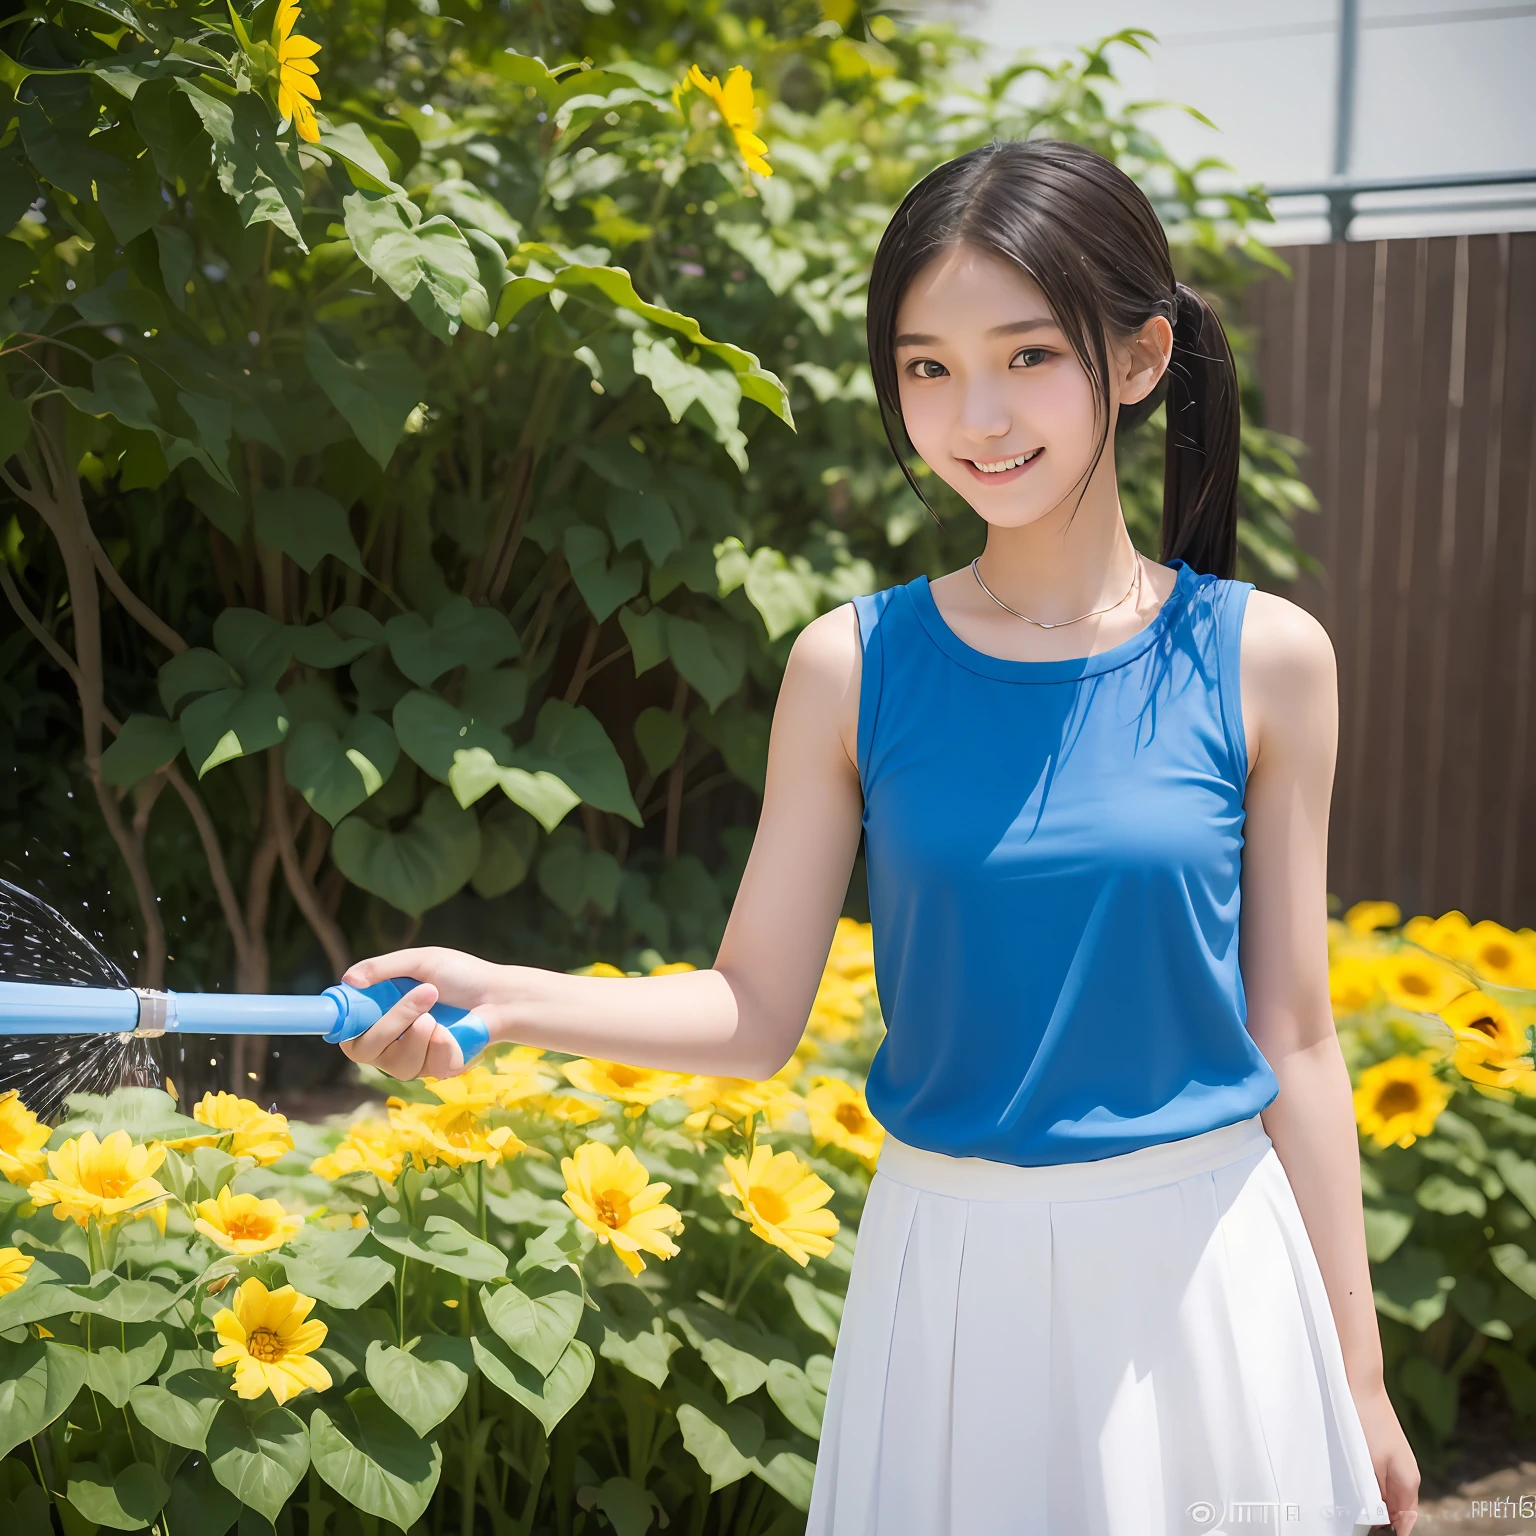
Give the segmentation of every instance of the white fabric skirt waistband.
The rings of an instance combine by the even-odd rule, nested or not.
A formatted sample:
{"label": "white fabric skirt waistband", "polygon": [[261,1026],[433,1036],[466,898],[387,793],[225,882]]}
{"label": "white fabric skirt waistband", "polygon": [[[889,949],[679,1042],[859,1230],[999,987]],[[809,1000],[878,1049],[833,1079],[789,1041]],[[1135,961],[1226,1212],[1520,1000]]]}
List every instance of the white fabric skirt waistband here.
{"label": "white fabric skirt waistband", "polygon": [[1273,1145],[1258,1113],[1246,1119],[1191,1136],[1147,1146],[1102,1159],[1033,1166],[1016,1165],[977,1157],[957,1157],[911,1146],[887,1132],[876,1167],[883,1178],[933,1193],[983,1201],[1049,1200],[1053,1202],[1114,1196],[1149,1189],[1263,1154]]}

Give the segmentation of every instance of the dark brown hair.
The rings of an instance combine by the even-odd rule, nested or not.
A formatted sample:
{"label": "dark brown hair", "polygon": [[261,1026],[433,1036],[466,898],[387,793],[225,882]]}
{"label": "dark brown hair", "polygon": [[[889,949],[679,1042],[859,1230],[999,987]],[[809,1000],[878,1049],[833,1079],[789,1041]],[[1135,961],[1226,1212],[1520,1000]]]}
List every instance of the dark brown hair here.
{"label": "dark brown hair", "polygon": [[1168,426],[1162,525],[1162,560],[1181,557],[1197,572],[1231,578],[1235,573],[1240,417],[1235,364],[1219,318],[1205,300],[1175,278],[1165,233],[1150,201],[1131,178],[1099,154],[1065,140],[994,141],[936,168],[912,188],[888,224],[875,255],[869,289],[867,332],[872,374],[887,436],[909,482],[927,506],[892,425],[902,423],[894,349],[896,311],[909,284],[931,259],[957,244],[969,244],[1014,263],[1038,285],[1097,392],[1102,424],[1097,450],[1083,480],[1093,473],[1109,441],[1109,340],[1131,335],[1158,314],[1173,326],[1173,349],[1168,369],[1148,398],[1120,409],[1116,430],[1127,430],[1145,420],[1166,397]]}

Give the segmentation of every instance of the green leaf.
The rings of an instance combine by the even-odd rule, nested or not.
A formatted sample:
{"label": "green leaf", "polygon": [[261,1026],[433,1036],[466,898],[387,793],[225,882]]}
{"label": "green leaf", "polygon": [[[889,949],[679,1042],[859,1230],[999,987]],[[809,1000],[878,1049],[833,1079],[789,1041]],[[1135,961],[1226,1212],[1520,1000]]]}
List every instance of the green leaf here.
{"label": "green leaf", "polygon": [[208,1432],[218,1411],[230,1398],[230,1382],[228,1376],[212,1370],[195,1369],[179,1372],[166,1378],[163,1385],[135,1385],[129,1393],[129,1403],[136,1418],[155,1435],[173,1445],[199,1452],[206,1450]]}
{"label": "green leaf", "polygon": [[54,1422],[73,1402],[86,1377],[85,1351],[71,1346],[29,1338],[19,1343],[0,1343],[0,1456],[10,1451]]}
{"label": "green leaf", "polygon": [[755,1391],[768,1381],[771,1363],[791,1360],[792,1352],[787,1341],[704,1304],[673,1307],[669,1315],[681,1328],[726,1390],[728,1403]]}
{"label": "green leaf", "polygon": [[318,122],[319,146],[342,160],[347,167],[353,184],[369,190],[391,193],[402,193],[404,189],[394,182],[382,157],[360,124],[353,122],[336,124],[321,116]]}
{"label": "green leaf", "polygon": [[637,677],[666,658],[665,614],[653,605],[644,615],[625,605],[619,612],[619,622],[631,647],[633,672]]}
{"label": "green leaf", "polygon": [[350,1311],[363,1307],[384,1285],[396,1277],[395,1265],[375,1254],[359,1254],[356,1250],[366,1242],[369,1235],[365,1229],[330,1230],[309,1222],[282,1256],[286,1280],[302,1293],[332,1306]]}
{"label": "green leaf", "polygon": [[534,1414],[547,1436],[584,1394],[592,1379],[595,1363],[591,1350],[580,1339],[572,1340],[551,1372],[542,1377],[535,1368],[512,1351],[495,1335],[476,1335],[472,1340],[475,1362],[488,1380]]}
{"label": "green leaf", "polygon": [[183,702],[192,697],[239,687],[241,679],[228,662],[214,651],[203,648],[190,648],[163,664],[158,673],[158,691],[167,712],[174,715]]}
{"label": "green leaf", "polygon": [[505,757],[511,753],[510,740],[505,734],[456,707],[440,696],[424,690],[414,690],[401,698],[393,708],[394,736],[409,757],[434,778],[451,784],[456,753],[477,749]]}
{"label": "green leaf", "polygon": [[425,219],[417,205],[404,195],[357,190],[343,199],[345,229],[359,258],[397,294],[440,341],[449,341],[462,323],[483,331],[491,322],[491,303],[480,277],[474,251],[453,221],[442,214]]}
{"label": "green leaf", "polygon": [[481,747],[456,750],[448,782],[459,803],[467,808],[499,784],[508,798],[531,815],[548,831],[553,830],[581,798],[557,775],[544,771],[531,772],[521,768],[500,766],[490,751]]}
{"label": "green leaf", "polygon": [[481,821],[481,857],[470,883],[477,894],[487,900],[494,899],[517,887],[527,877],[538,842],[539,828],[534,819],[514,803],[505,800],[495,805]]}
{"label": "green leaf", "polygon": [[1479,1189],[1439,1173],[1431,1175],[1421,1183],[1415,1193],[1416,1201],[1426,1209],[1444,1215],[1468,1214],[1480,1218],[1486,1213],[1486,1200]]}
{"label": "green leaf", "polygon": [[480,833],[475,814],[461,807],[448,789],[439,787],[428,794],[420,812],[401,833],[373,826],[356,813],[340,823],[333,834],[330,857],[349,881],[414,917],[447,900],[466,884],[480,862]]}
{"label": "green leaf", "polygon": [[198,699],[182,712],[179,723],[185,748],[199,778],[215,767],[234,758],[252,755],[280,743],[286,734],[289,722],[281,696],[271,689],[226,689]]}
{"label": "green leaf", "polygon": [[153,1521],[163,1507],[169,1494],[169,1487],[154,1466],[147,1462],[133,1462],[114,1477],[108,1470],[90,1461],[72,1464],[66,1494],[71,1505],[88,1520],[115,1530],[139,1531]]}
{"label": "green leaf", "polygon": [[158,1331],[137,1347],[125,1351],[112,1345],[97,1345],[87,1356],[87,1384],[97,1393],[105,1397],[117,1408],[123,1408],[128,1402],[132,1390],[155,1374],[167,1349],[167,1337]]}
{"label": "green leaf", "polygon": [[668,650],[676,669],[703,697],[712,711],[739,689],[745,676],[745,655],[738,636],[720,626],[712,630],[701,623],[669,614],[666,619]]}
{"label": "green leaf", "polygon": [[[1426,1328],[1444,1313],[1448,1293],[1456,1282],[1441,1254],[1406,1243],[1385,1263],[1375,1267],[1372,1277],[1375,1301],[1378,1311],[1419,1331]],[[1500,1262],[1500,1253],[1511,1249],[1523,1259],[1525,1253],[1515,1244],[1489,1250],[1495,1265],[1518,1284],[1524,1283]],[[1528,1261],[1532,1283],[1536,1285],[1536,1264]]]}
{"label": "green leaf", "polygon": [[653,1512],[665,1514],[659,1499],[653,1491],[644,1489],[626,1477],[616,1476],[609,1478],[596,1489],[591,1506],[605,1516],[619,1536],[646,1536],[653,1522]]}
{"label": "green leaf", "polygon": [[377,1340],[370,1342],[365,1367],[368,1381],[384,1403],[419,1435],[425,1436],[452,1413],[464,1396],[473,1366],[472,1350],[466,1340],[440,1335],[420,1339],[409,1351]]}
{"label": "green leaf", "polygon": [[330,554],[361,573],[364,568],[361,554],[351,531],[346,509],[332,497],[313,487],[258,490],[254,499],[255,533],[258,541],[291,556],[305,572],[313,572],[321,559]]}
{"label": "green leaf", "polygon": [[239,1518],[241,1506],[232,1494],[217,1482],[205,1458],[191,1455],[183,1460],[176,1473],[166,1505],[166,1525],[171,1533],[196,1532],[198,1536],[224,1536]]}
{"label": "green leaf", "polygon": [[585,524],[573,524],[566,527],[563,538],[563,546],[572,577],[594,619],[600,623],[606,619],[624,602],[638,594],[642,583],[642,567],[637,559],[621,559],[607,564],[608,537],[602,530]]}
{"label": "green leaf", "polygon": [[809,1328],[835,1345],[844,1305],[844,1298],[821,1289],[800,1275],[788,1275],[782,1282],[802,1322]]}
{"label": "green leaf", "polygon": [[637,334],[632,359],[635,372],[650,379],[652,386],[667,408],[673,422],[678,423],[693,404],[700,404],[714,429],[714,435],[744,474],[747,469],[746,439],[739,427],[739,404],[743,394],[739,376],[727,368],[707,367],[684,360],[672,338],[655,339]]}
{"label": "green leaf", "polygon": [[385,469],[403,434],[406,421],[424,395],[426,381],[409,354],[396,347],[379,347],[360,354],[355,361],[346,361],[331,348],[319,326],[311,325],[306,337],[306,357],[313,376],[371,457]]}
{"label": "green leaf", "polygon": [[490,670],[469,672],[465,675],[461,692],[461,704],[464,711],[476,720],[499,729],[515,723],[525,714],[529,684],[528,674],[519,668],[498,667]]}
{"label": "green leaf", "polygon": [[310,1458],[308,1434],[304,1422],[288,1409],[259,1399],[253,1402],[227,1401],[217,1413],[208,1437],[208,1459],[216,1480],[239,1500],[273,1521],[308,1469]]}
{"label": "green leaf", "polygon": [[425,1441],[370,1392],[355,1392],[329,1410],[317,1407],[310,1419],[310,1445],[315,1471],[353,1507],[406,1530],[424,1514],[440,1476],[442,1455],[439,1445]]}
{"label": "green leaf", "polygon": [[795,1508],[803,1513],[809,1510],[814,1477],[814,1461],[783,1446],[783,1442],[769,1441],[763,1445],[754,1461],[754,1472]]}
{"label": "green leaf", "polygon": [[677,758],[686,740],[687,727],[684,721],[672,713],[655,706],[649,706],[637,716],[634,727],[635,739],[653,777],[659,778]]}
{"label": "green leaf", "polygon": [[776,1359],[767,1367],[766,1384],[770,1396],[792,1425],[814,1439],[819,1439],[826,1401],[826,1392],[813,1384],[805,1371],[788,1360]]}
{"label": "green leaf", "polygon": [[233,665],[248,688],[274,689],[286,671],[293,654],[294,634],[291,629],[259,610],[240,607],[222,609],[214,622],[213,638],[216,651]]}
{"label": "green leaf", "polygon": [[77,1310],[124,1324],[155,1321],[165,1316],[177,1303],[177,1293],[158,1281],[128,1279],[107,1272],[88,1285],[71,1286]]}
{"label": "green leaf", "polygon": [[512,754],[511,763],[530,772],[551,772],[578,794],[582,800],[600,810],[616,812],[638,826],[643,823],[632,797],[623,764],[600,722],[587,708],[548,698],[539,709],[532,741]]}
{"label": "green leaf", "polygon": [[454,596],[435,613],[430,621],[415,612],[391,618],[385,629],[392,658],[402,674],[423,689],[428,688],[452,667],[463,665],[477,669],[491,669],[519,654],[519,640],[507,617],[495,608],[475,606],[462,596]]}
{"label": "green leaf", "polygon": [[1513,1242],[1494,1246],[1489,1249],[1489,1255],[1496,1268],[1523,1291],[1532,1297],[1536,1297],[1536,1263],[1521,1245]]}
{"label": "green leaf", "polygon": [[519,1283],[510,1281],[494,1289],[482,1286],[480,1296],[486,1319],[498,1336],[513,1350],[545,1376],[552,1370],[576,1333],[584,1305],[582,1283],[575,1271],[568,1267],[552,1270],[534,1270]]}
{"label": "green leaf", "polygon": [[611,1285],[600,1288],[603,1335],[598,1351],[602,1356],[658,1388],[664,1385],[669,1374],[671,1354],[683,1346],[682,1341],[666,1329],[663,1318],[635,1286]]}
{"label": "green leaf", "polygon": [[374,1238],[385,1247],[434,1267],[472,1280],[485,1281],[500,1279],[506,1274],[507,1256],[500,1248],[475,1236],[449,1217],[437,1215],[427,1217],[423,1228],[412,1226],[395,1207],[386,1207],[377,1214],[372,1231]]}
{"label": "green leaf", "polygon": [[613,537],[615,549],[621,550],[637,540],[642,544],[649,559],[655,564],[662,564],[682,543],[682,535],[675,516],[663,497],[655,492],[622,491],[605,499],[604,516]]}
{"label": "green leaf", "polygon": [[760,796],[764,794],[771,725],[769,717],[732,699],[712,714],[700,708],[692,712],[689,723],[698,734],[719,749],[728,769]]}
{"label": "green leaf", "polygon": [[1414,1215],[1409,1211],[1366,1205],[1364,1212],[1368,1256],[1372,1263],[1383,1263],[1401,1245],[1414,1225]]}
{"label": "green leaf", "polygon": [[818,577],[805,557],[797,554],[792,563],[778,550],[762,546],[753,551],[746,572],[744,584],[747,597],[763,618],[771,642],[785,634],[803,627],[817,616]]}
{"label": "green leaf", "polygon": [[131,787],[173,761],[181,749],[182,737],[178,726],[165,718],[146,715],[133,715],[125,722],[118,736],[103,753],[101,759],[102,774],[107,783],[120,787]]}
{"label": "green leaf", "polygon": [[1504,1183],[1531,1214],[1536,1215],[1536,1163],[1523,1157],[1512,1147],[1500,1147],[1493,1152],[1492,1161]]}
{"label": "green leaf", "polygon": [[399,744],[394,730],[377,716],[359,712],[343,734],[327,723],[315,721],[301,722],[290,731],[284,756],[285,771],[288,782],[303,793],[306,803],[334,826],[380,789],[393,771],[399,755]]}
{"label": "green leaf", "polygon": [[611,853],[587,848],[578,836],[551,843],[539,862],[537,876],[540,890],[571,918],[579,917],[589,904],[606,917],[615,911],[624,871]]}
{"label": "green leaf", "polygon": [[325,621],[293,630],[292,635],[294,657],[304,664],[318,668],[329,669],[348,664],[363,656],[386,639],[384,626],[370,614],[355,606],[344,606],[334,611]]}
{"label": "green leaf", "polygon": [[676,1409],[685,1447],[711,1479],[711,1492],[716,1492],[755,1470],[755,1458],[763,1443],[764,1427],[760,1416],[743,1405],[722,1405],[690,1383],[680,1381],[679,1386],[686,1400]]}

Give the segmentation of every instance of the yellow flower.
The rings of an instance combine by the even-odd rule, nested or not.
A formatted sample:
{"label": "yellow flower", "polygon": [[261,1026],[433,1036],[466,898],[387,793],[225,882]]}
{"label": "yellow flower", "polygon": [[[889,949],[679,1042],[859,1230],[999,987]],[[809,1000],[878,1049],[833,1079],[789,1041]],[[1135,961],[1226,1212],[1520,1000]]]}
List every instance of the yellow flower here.
{"label": "yellow flower", "polygon": [[333,1180],[355,1172],[370,1172],[385,1183],[393,1184],[400,1174],[406,1153],[392,1127],[385,1120],[369,1119],[354,1124],[331,1153],[323,1155],[311,1163],[310,1171],[318,1176]]}
{"label": "yellow flower", "polygon": [[607,962],[598,961],[578,969],[571,973],[577,975],[615,978],[625,978],[627,973]]}
{"label": "yellow flower", "polygon": [[800,1097],[789,1084],[777,1078],[760,1081],[735,1077],[699,1076],[683,1088],[680,1095],[692,1111],[685,1119],[684,1125],[692,1131],[724,1130],[741,1124],[749,1114],[761,1112],[770,1126],[775,1128],[803,1104]]}
{"label": "yellow flower", "polygon": [[1514,932],[1491,920],[1483,920],[1471,926],[1465,943],[1464,958],[1486,979],[1500,985],[1524,988],[1536,987],[1536,953]]}
{"label": "yellow flower", "polygon": [[518,1046],[496,1059],[494,1066],[497,1089],[497,1104],[504,1109],[523,1108],[557,1087],[557,1080],[540,1061],[545,1052],[541,1048]]}
{"label": "yellow flower", "polygon": [[598,1059],[579,1058],[562,1064],[562,1070],[571,1085],[583,1091],[627,1104],[626,1115],[632,1117],[641,1114],[647,1106],[662,1098],[678,1094],[689,1081],[688,1075],[639,1067]]}
{"label": "yellow flower", "polygon": [[753,100],[752,75],[743,65],[734,66],[728,73],[723,86],[716,77],[704,75],[698,65],[693,64],[681,87],[695,86],[713,101],[731,132],[737,149],[748,169],[765,176],[772,175],[772,169],[765,158],[768,145],[754,133],[757,115]]}
{"label": "yellow flower", "polygon": [[185,1137],[166,1141],[164,1145],[177,1150],[188,1150],[228,1142],[227,1150],[235,1157],[250,1156],[263,1166],[273,1164],[295,1147],[285,1116],[263,1110],[254,1102],[226,1092],[209,1093],[192,1109],[193,1118],[213,1131],[211,1135]]}
{"label": "yellow flower", "polygon": [[304,1216],[288,1214],[276,1199],[261,1199],[249,1193],[233,1194],[227,1186],[216,1198],[197,1203],[195,1229],[226,1251],[244,1256],[271,1251],[290,1241],[304,1225]]}
{"label": "yellow flower", "polygon": [[90,1131],[66,1141],[61,1148],[46,1155],[52,1178],[35,1182],[28,1189],[29,1198],[37,1205],[54,1204],[59,1221],[72,1219],[83,1228],[93,1216],[104,1225],[123,1217],[152,1216],[164,1232],[166,1190],[153,1176],[165,1158],[164,1146],[135,1146],[125,1131],[118,1129],[101,1141]]}
{"label": "yellow flower", "polygon": [[1329,988],[1333,1014],[1337,1017],[1360,1012],[1382,993],[1379,979],[1380,961],[1359,955],[1345,954],[1335,960],[1329,969]]}
{"label": "yellow flower", "polygon": [[648,974],[652,976],[681,973],[694,970],[698,968],[687,962],[680,961],[661,964],[651,968]]}
{"label": "yellow flower", "polygon": [[221,1346],[212,1357],[215,1367],[235,1365],[232,1389],[243,1399],[256,1399],[270,1391],[279,1405],[308,1389],[324,1391],[333,1384],[326,1368],[309,1356],[324,1342],[328,1330],[324,1323],[306,1318],[315,1303],[288,1284],[271,1291],[255,1277],[246,1280],[235,1293],[233,1309],[223,1308],[212,1318]]}
{"label": "yellow flower", "polygon": [[603,1117],[604,1110],[601,1105],[578,1093],[567,1091],[556,1091],[525,1100],[521,1106],[564,1124],[580,1127]]}
{"label": "yellow flower", "polygon": [[460,1113],[479,1113],[498,1105],[502,1090],[494,1073],[484,1066],[475,1066],[457,1076],[445,1079],[422,1078],[422,1085],[442,1102],[454,1106]]}
{"label": "yellow flower", "polygon": [[1453,1060],[1457,1070],[1469,1079],[1499,1087],[1511,1087],[1529,1077],[1533,1065],[1524,1030],[1510,1011],[1495,999],[1475,989],[1463,994],[1440,1010],[1440,1015],[1451,1028],[1457,1039]]}
{"label": "yellow flower", "polygon": [[24,1187],[43,1177],[46,1170],[46,1155],[44,1149],[51,1133],[23,1103],[15,1089],[0,1096],[0,1173],[12,1183]]}
{"label": "yellow flower", "polygon": [[1403,925],[1402,936],[1416,944],[1452,959],[1463,959],[1471,924],[1460,910],[1453,910],[1436,919],[1431,919],[1426,916],[1416,916]]}
{"label": "yellow flower", "polygon": [[1438,1012],[1455,997],[1470,989],[1465,977],[1410,947],[1381,957],[1377,965],[1377,977],[1383,990],[1392,1003],[1407,1010],[1425,1013]]}
{"label": "yellow flower", "polygon": [[839,1078],[819,1075],[812,1079],[810,1090],[806,1096],[806,1110],[817,1145],[830,1142],[857,1156],[872,1170],[876,1165],[885,1134],[884,1130],[871,1114],[864,1093]]}
{"label": "yellow flower", "polygon": [[1365,935],[1378,929],[1396,927],[1401,921],[1400,908],[1394,903],[1386,901],[1361,901],[1350,907],[1343,915],[1343,921],[1348,930],[1355,935]]}
{"label": "yellow flower", "polygon": [[0,1296],[6,1295],[21,1287],[27,1272],[35,1261],[31,1255],[24,1254],[16,1247],[0,1247]]}
{"label": "yellow flower", "polygon": [[1358,1127],[1382,1148],[1392,1145],[1408,1148],[1419,1136],[1428,1135],[1451,1098],[1450,1090],[1435,1075],[1431,1062],[1402,1053],[1363,1070],[1353,1096]]}
{"label": "yellow flower", "polygon": [[320,99],[320,93],[316,82],[317,66],[313,57],[321,48],[317,42],[292,30],[299,15],[298,0],[280,0],[274,23],[273,40],[279,63],[278,110],[285,117],[291,117],[300,137],[310,142],[318,142],[319,134],[316,117],[310,101]]}
{"label": "yellow flower", "polygon": [[757,1142],[749,1165],[744,1157],[729,1155],[723,1159],[729,1181],[719,1186],[721,1195],[739,1200],[741,1207],[732,1213],[749,1224],[754,1234],[784,1251],[804,1268],[812,1254],[821,1257],[830,1253],[840,1224],[834,1212],[823,1208],[833,1195],[833,1189],[789,1149],[775,1154],[767,1143]]}
{"label": "yellow flower", "polygon": [[526,1145],[506,1126],[485,1130],[474,1115],[451,1104],[429,1105],[390,1098],[387,1103],[391,1126],[403,1147],[424,1165],[442,1163],[453,1168],[472,1163],[496,1163],[525,1149]]}
{"label": "yellow flower", "polygon": [[681,1213],[661,1201],[672,1186],[662,1182],[649,1182],[649,1174],[630,1147],[622,1147],[616,1152],[603,1142],[588,1141],[560,1163],[568,1187],[562,1198],[579,1219],[597,1234],[599,1241],[609,1245],[632,1275],[645,1267],[642,1250],[665,1260],[681,1251],[666,1233],[682,1231]]}

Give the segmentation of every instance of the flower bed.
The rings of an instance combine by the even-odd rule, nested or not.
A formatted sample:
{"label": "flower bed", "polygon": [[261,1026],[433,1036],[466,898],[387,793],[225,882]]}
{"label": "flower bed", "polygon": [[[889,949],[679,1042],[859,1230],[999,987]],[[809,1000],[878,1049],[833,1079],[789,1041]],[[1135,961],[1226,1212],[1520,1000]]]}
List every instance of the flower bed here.
{"label": "flower bed", "polygon": [[[791,1532],[802,1526],[858,1215],[883,1135],[863,1100],[862,1076],[881,1033],[868,928],[844,919],[796,1057],[768,1082],[690,1076],[508,1047],[457,1079],[395,1085],[387,1105],[323,1127],[294,1124],[230,1094],[208,1095],[184,1116],[173,1087],[76,1096],[64,1125],[40,1125],[15,1096],[0,1102],[5,1244],[0,1253],[0,1493],[23,1530],[48,1530],[50,1502],[67,1533],[154,1526],[166,1536],[216,1536],[253,1511],[282,1530],[350,1536],[385,1529],[519,1534],[556,1530]],[[1369,1239],[1393,1387],[1419,1433],[1449,1435],[1457,1380],[1481,1357],[1492,1363],[1522,1412],[1534,1405],[1536,1161],[1536,1079],[1525,1031],[1536,1019],[1536,935],[1449,916],[1396,926],[1395,908],[1359,905],[1330,925],[1331,977],[1341,1040],[1356,1080]]]}

